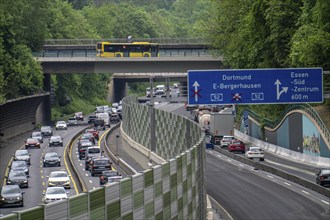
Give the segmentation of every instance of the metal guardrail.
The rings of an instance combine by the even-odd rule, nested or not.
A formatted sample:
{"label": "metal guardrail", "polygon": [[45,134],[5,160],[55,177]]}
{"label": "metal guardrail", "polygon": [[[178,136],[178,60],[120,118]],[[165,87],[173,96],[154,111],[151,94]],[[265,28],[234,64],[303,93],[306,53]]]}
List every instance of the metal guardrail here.
{"label": "metal guardrail", "polygon": [[[97,42],[108,42],[119,43],[123,43],[127,42],[127,38],[106,38],[104,39],[46,39],[44,43],[44,45],[70,45],[89,44],[96,45]],[[133,38],[133,41],[138,42],[143,42],[158,43],[163,45],[170,44],[203,44],[207,45],[204,39],[202,38]]]}
{"label": "metal guardrail", "polygon": [[273,129],[274,128],[279,125],[286,115],[290,112],[296,110],[301,110],[305,112],[316,121],[321,130],[321,132],[325,135],[327,143],[329,143],[330,141],[330,133],[328,129],[317,112],[314,109],[311,105],[307,104],[295,104],[287,106],[287,107],[277,119],[273,121],[262,117],[260,116],[252,110],[248,108],[244,109],[244,111],[248,111],[249,115],[253,118],[259,121],[263,121],[265,125],[266,126]]}

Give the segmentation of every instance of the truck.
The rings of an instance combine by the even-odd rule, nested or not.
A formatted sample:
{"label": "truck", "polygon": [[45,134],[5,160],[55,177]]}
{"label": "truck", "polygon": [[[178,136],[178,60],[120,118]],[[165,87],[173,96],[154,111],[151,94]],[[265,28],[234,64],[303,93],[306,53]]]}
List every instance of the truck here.
{"label": "truck", "polygon": [[211,112],[210,115],[210,134],[211,138],[210,142],[216,145],[220,145],[220,142],[224,135],[233,135],[234,133],[234,116],[232,113],[226,112]]}

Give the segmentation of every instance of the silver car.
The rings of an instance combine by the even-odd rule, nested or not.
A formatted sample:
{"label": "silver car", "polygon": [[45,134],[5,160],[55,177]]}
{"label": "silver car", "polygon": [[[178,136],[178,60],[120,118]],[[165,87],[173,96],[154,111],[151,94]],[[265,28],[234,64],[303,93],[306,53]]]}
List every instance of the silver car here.
{"label": "silver car", "polygon": [[15,205],[16,207],[17,205],[22,207],[24,206],[23,197],[24,191],[23,193],[18,185],[5,185],[1,188],[0,197],[0,207],[11,206]]}
{"label": "silver car", "polygon": [[26,161],[29,166],[31,163],[31,155],[27,150],[23,149],[24,150],[17,150],[13,156],[14,161]]}
{"label": "silver car", "polygon": [[42,132],[36,131],[38,132],[32,132],[31,138],[36,139],[38,139],[40,143],[43,143],[43,137]]}

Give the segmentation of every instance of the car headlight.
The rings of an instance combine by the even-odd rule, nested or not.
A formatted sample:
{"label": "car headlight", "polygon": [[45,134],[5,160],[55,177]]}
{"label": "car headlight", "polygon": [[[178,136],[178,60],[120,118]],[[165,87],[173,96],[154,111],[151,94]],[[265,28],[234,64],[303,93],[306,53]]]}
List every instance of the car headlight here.
{"label": "car headlight", "polygon": [[7,180],[7,183],[11,183],[11,180]]}
{"label": "car headlight", "polygon": [[29,181],[25,180],[22,182],[26,183]]}
{"label": "car headlight", "polygon": [[57,160],[60,162],[60,159]]}
{"label": "car headlight", "polygon": [[1,200],[4,201],[6,199],[2,197]]}
{"label": "car headlight", "polygon": [[22,198],[20,197],[15,198],[18,200],[19,200]]}

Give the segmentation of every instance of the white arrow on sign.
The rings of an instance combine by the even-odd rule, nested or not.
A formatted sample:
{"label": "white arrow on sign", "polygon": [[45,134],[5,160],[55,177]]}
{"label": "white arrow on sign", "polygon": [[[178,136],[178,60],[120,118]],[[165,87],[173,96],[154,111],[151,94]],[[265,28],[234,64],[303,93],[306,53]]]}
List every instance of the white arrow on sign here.
{"label": "white arrow on sign", "polygon": [[198,87],[200,86],[196,80],[193,85],[195,88],[195,102],[199,101],[198,100]]}
{"label": "white arrow on sign", "polygon": [[281,92],[280,89],[281,81],[280,83],[279,79],[277,79],[274,85],[276,85],[277,99],[278,100],[279,100],[281,95],[283,92],[287,93],[288,89],[288,87],[282,87],[282,88]]}

